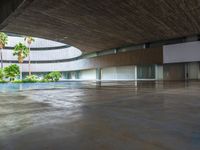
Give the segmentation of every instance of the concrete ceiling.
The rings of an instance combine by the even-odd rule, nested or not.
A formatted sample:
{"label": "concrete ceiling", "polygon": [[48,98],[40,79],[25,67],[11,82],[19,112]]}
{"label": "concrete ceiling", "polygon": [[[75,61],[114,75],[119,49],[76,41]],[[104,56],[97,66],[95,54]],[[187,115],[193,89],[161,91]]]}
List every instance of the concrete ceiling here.
{"label": "concrete ceiling", "polygon": [[3,31],[30,35],[55,40],[61,41],[76,47],[86,52],[102,50],[124,46],[126,45],[143,43],[180,37],[196,35],[200,33],[200,0],[27,0],[25,6],[17,10],[17,15],[10,17],[7,21],[3,23]]}
{"label": "concrete ceiling", "polygon": [[11,14],[16,10],[21,3],[23,3],[23,0],[1,0],[0,7],[0,23],[1,23]]}

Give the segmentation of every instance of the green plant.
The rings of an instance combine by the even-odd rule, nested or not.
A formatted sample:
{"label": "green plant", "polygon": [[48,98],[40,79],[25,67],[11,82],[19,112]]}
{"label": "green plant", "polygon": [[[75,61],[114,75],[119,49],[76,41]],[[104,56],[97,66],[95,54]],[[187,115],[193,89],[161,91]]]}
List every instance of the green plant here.
{"label": "green plant", "polygon": [[7,34],[3,33],[5,32],[0,32],[0,48],[4,48],[4,47],[7,43],[8,42],[8,38]]}
{"label": "green plant", "polygon": [[14,56],[18,56],[18,61],[19,63],[23,63],[24,58],[26,58],[29,54],[29,50],[24,44],[20,43],[19,43],[17,44],[16,44],[14,48],[13,53]]}
{"label": "green plant", "polygon": [[20,71],[19,66],[15,65],[17,64],[13,64],[9,66],[4,68],[5,77],[10,79],[10,81],[14,81],[16,77],[20,74]]}
{"label": "green plant", "polygon": [[3,68],[3,55],[2,52],[3,54],[3,49],[7,43],[8,42],[8,38],[7,34],[6,34],[2,32],[0,32],[0,46],[1,52],[0,50],[1,55],[0,53],[1,57],[1,68]]}
{"label": "green plant", "polygon": [[0,83],[7,83],[7,81],[1,80],[0,79]]}
{"label": "green plant", "polygon": [[56,71],[55,71],[53,72],[52,72],[44,76],[43,82],[48,81],[56,82],[59,81],[59,80],[62,76],[60,72]]}
{"label": "green plant", "polygon": [[4,77],[4,73],[3,69],[0,69],[0,81],[2,81]]}
{"label": "green plant", "polygon": [[18,57],[18,61],[21,67],[20,72],[20,78],[22,81],[22,65],[24,58],[26,58],[29,54],[29,50],[24,44],[20,43],[19,43],[17,44],[16,44],[13,51],[13,55]]}
{"label": "green plant", "polygon": [[30,48],[33,41],[34,43],[35,39],[34,38],[30,36],[26,36],[24,39],[24,41],[26,41],[28,45],[29,53],[28,57],[29,63],[29,77],[31,74],[31,61],[30,56],[31,52],[30,54],[31,49]]}
{"label": "green plant", "polygon": [[39,80],[38,81],[38,76],[34,75],[29,75],[31,76],[26,76],[26,78],[22,81],[25,82],[38,82]]}
{"label": "green plant", "polygon": [[13,83],[25,83],[21,80],[12,80],[14,81],[10,81]]}

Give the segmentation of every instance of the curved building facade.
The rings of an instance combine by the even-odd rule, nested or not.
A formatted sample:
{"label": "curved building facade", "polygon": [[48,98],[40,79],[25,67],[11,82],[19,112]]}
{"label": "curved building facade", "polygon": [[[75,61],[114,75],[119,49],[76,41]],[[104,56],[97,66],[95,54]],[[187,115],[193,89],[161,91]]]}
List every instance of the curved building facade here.
{"label": "curved building facade", "polygon": [[[53,71],[60,71],[63,75],[62,79],[71,79],[94,80],[175,80],[196,79],[200,79],[200,67],[199,63],[200,59],[200,52],[199,54],[200,43],[197,38],[191,41],[187,39],[181,39],[169,41],[128,46],[119,48],[83,54],[79,49],[62,43],[38,38],[35,38],[35,42],[31,46],[31,51],[30,55],[31,59],[31,71],[35,74],[41,77],[47,73]],[[3,57],[4,67],[14,63],[18,64],[17,57],[12,55],[12,50],[17,42],[24,42],[23,37],[9,36],[9,42],[3,52]],[[28,58],[25,58],[22,67],[24,75],[28,73]]]}
{"label": "curved building facade", "polygon": [[[53,71],[60,71],[62,72],[67,70],[66,67],[67,69],[65,62],[67,62],[71,60],[81,56],[82,54],[81,50],[78,49],[72,46],[71,46],[61,43],[49,40],[38,38],[34,38],[35,40],[31,45],[30,57],[31,61],[31,71],[34,73],[45,73],[43,74]],[[15,45],[20,42],[25,44],[27,45],[24,40],[24,37],[20,36],[11,35],[9,36],[8,37],[8,42],[2,53],[4,65],[4,67],[8,66],[11,64],[18,64],[17,56],[13,56],[13,50]],[[25,58],[23,63],[22,66],[23,72],[24,74],[28,72],[28,58],[29,57]]]}

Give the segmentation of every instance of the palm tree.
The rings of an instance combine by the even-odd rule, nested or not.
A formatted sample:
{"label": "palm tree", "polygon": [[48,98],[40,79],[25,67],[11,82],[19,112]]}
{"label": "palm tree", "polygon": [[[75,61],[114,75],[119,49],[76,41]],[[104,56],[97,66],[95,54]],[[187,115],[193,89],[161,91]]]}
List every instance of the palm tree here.
{"label": "palm tree", "polygon": [[3,49],[7,43],[8,42],[8,38],[7,34],[6,34],[2,32],[0,32],[0,46],[1,52],[0,50],[1,60],[1,69],[3,69]]}
{"label": "palm tree", "polygon": [[22,64],[24,60],[29,54],[29,49],[26,47],[27,46],[21,43],[18,44],[16,44],[13,51],[13,55],[18,57],[18,61],[20,65],[20,80],[22,80]]}
{"label": "palm tree", "polygon": [[30,54],[31,49],[30,48],[33,41],[34,43],[35,39],[34,38],[30,36],[27,36],[24,38],[24,42],[25,40],[28,45],[29,53],[28,59],[29,61],[29,77],[31,74],[31,60],[30,56],[31,52]]}

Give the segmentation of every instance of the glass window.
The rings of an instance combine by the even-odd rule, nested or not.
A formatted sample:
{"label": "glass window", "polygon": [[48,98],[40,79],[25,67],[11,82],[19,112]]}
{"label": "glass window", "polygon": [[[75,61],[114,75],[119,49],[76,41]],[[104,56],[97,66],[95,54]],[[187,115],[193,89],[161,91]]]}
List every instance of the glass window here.
{"label": "glass window", "polygon": [[137,66],[137,78],[140,79],[155,79],[155,65],[141,65]]}

